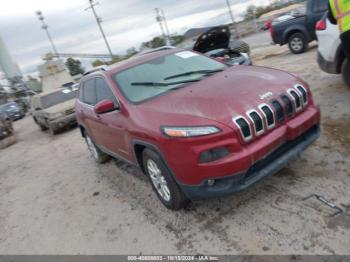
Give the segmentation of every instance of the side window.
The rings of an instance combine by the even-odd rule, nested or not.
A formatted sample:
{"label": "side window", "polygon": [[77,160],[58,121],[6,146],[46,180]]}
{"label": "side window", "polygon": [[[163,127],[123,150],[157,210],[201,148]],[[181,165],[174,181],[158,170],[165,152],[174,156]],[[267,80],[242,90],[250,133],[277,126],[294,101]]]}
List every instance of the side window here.
{"label": "side window", "polygon": [[79,86],[78,93],[78,99],[81,101],[83,101],[83,84],[82,82]]}
{"label": "side window", "polygon": [[91,105],[95,105],[96,103],[96,96],[95,83],[95,79],[91,79],[87,81],[83,84],[82,93],[82,101],[87,104]]}
{"label": "side window", "polygon": [[96,78],[96,87],[97,99],[97,103],[103,100],[108,99],[112,100],[115,104],[115,105],[118,103],[116,98],[109,86],[105,80],[101,78]]}

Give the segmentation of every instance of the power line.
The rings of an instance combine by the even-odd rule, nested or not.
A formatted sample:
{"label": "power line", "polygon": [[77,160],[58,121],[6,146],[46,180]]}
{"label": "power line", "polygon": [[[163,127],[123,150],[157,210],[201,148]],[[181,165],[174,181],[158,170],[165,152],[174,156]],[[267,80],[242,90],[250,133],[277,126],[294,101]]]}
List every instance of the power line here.
{"label": "power line", "polygon": [[165,27],[167,35],[170,41],[170,34],[168,26],[166,17],[163,9],[161,9],[161,11]]}
{"label": "power line", "polygon": [[99,28],[105,42],[107,48],[110,55],[111,59],[113,59],[113,54],[109,44],[106,36],[103,29],[101,24],[102,22],[102,18],[97,15],[95,8],[95,6],[99,4],[97,1],[95,4],[94,0],[89,0],[90,6],[90,7],[85,10],[92,9],[92,10],[93,13]]}
{"label": "power line", "polygon": [[42,25],[42,29],[46,31],[47,36],[52,48],[55,55],[58,53],[51,36],[48,29],[48,25],[45,23],[44,19],[45,19],[42,13],[43,12],[39,10],[39,11],[36,12],[37,15],[39,20],[41,21]]}

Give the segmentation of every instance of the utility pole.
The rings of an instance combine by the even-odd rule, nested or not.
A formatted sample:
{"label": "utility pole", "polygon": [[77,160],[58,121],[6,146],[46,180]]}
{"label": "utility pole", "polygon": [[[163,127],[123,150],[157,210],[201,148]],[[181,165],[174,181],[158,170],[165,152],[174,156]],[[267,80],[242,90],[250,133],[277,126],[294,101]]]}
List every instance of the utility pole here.
{"label": "utility pole", "polygon": [[100,3],[95,3],[94,0],[89,0],[90,6],[90,7],[84,10],[92,9],[92,11],[93,13],[99,28],[104,40],[109,53],[111,57],[112,60],[113,58],[113,54],[109,44],[106,36],[103,29],[101,24],[102,22],[102,18],[97,15],[95,8],[95,6],[99,4]]}
{"label": "utility pole", "polygon": [[226,0],[226,2],[228,9],[232,22],[233,26],[234,26],[237,37],[240,38],[240,34],[238,30],[238,28],[239,27],[235,26],[235,22],[232,10],[230,4],[229,0]]}
{"label": "utility pole", "polygon": [[159,8],[155,8],[156,16],[156,20],[159,24],[163,38],[166,44],[166,45],[170,45],[170,41],[168,36],[166,35],[164,26],[163,25],[163,20],[164,20],[160,13],[160,12]]}
{"label": "utility pole", "polygon": [[41,21],[42,25],[42,29],[45,30],[46,33],[52,48],[55,55],[59,54],[58,53],[51,36],[48,29],[48,25],[45,23],[43,13],[42,15],[42,10],[41,12],[40,10],[36,12],[36,16],[37,15],[39,20]]}
{"label": "utility pole", "polygon": [[161,11],[165,27],[168,39],[169,39],[170,44],[172,44],[171,41],[170,34],[168,26],[166,17],[165,16],[164,10],[162,8]]}

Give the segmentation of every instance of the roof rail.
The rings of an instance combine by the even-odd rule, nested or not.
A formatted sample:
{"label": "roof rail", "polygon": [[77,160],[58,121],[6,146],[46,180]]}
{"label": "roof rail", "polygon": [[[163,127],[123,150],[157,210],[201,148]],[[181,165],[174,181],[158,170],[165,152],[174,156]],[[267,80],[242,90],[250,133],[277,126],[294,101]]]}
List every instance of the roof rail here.
{"label": "roof rail", "polygon": [[171,46],[163,46],[161,47],[160,47],[152,49],[147,49],[143,51],[142,51],[135,55],[136,56],[140,56],[151,53],[167,50],[171,49],[175,49],[177,47]]}
{"label": "roof rail", "polygon": [[102,66],[99,66],[85,72],[83,75],[84,76],[97,72],[102,71],[107,71],[109,70],[109,66],[105,65],[100,65]]}

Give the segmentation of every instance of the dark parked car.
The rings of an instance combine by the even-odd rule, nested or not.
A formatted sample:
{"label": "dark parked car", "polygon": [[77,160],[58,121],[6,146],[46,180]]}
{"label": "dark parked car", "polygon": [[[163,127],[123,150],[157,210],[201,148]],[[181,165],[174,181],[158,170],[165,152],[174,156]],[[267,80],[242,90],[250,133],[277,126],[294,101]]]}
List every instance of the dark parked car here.
{"label": "dark parked car", "polygon": [[22,119],[25,115],[25,114],[22,108],[15,102],[11,102],[1,105],[0,106],[0,112],[2,112],[8,115],[9,118],[13,121],[20,119]]}
{"label": "dark parked car", "polygon": [[288,73],[279,70],[250,66],[236,66],[230,67],[206,56],[190,51],[179,49],[167,49],[165,50],[137,56],[114,65],[107,69],[88,74],[82,78],[76,103],[77,120],[82,134],[94,159],[101,164],[111,156],[119,158],[140,167],[143,172],[148,175],[154,190],[163,204],[168,208],[177,209],[184,207],[190,199],[199,199],[223,196],[246,189],[260,180],[277,172],[294,159],[319,137],[320,110],[313,102],[312,94],[306,82]]}
{"label": "dark parked car", "polygon": [[322,18],[324,14],[328,9],[328,0],[308,0],[307,3],[306,14],[295,14],[292,18],[282,22],[273,22],[270,28],[270,31],[273,42],[280,45],[288,44],[291,52],[295,54],[299,54],[305,52],[308,48],[309,43],[317,39],[315,26],[318,21]]}

